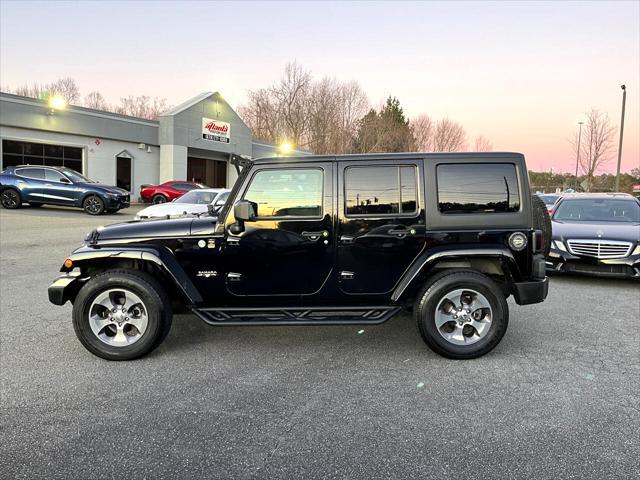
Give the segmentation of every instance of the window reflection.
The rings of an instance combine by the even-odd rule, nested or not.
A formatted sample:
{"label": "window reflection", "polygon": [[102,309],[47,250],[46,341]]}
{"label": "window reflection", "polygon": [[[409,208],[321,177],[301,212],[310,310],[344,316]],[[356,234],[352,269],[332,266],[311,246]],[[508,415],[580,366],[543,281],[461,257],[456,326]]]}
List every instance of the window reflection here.
{"label": "window reflection", "polygon": [[520,207],[520,200],[516,173],[514,164],[452,164],[448,165],[439,165],[437,169],[438,199],[440,211],[446,214],[467,213],[489,213],[512,212],[518,211]]}
{"label": "window reflection", "polygon": [[374,167],[351,167],[345,170],[345,186],[346,214],[351,215],[386,215],[415,213],[417,208],[417,197],[416,170],[414,166],[378,166]]}
{"label": "window reflection", "polygon": [[258,217],[281,217],[285,216],[316,217],[322,215],[323,172],[318,169],[284,169],[282,170],[262,170],[255,175],[244,197],[244,198],[258,204]]}

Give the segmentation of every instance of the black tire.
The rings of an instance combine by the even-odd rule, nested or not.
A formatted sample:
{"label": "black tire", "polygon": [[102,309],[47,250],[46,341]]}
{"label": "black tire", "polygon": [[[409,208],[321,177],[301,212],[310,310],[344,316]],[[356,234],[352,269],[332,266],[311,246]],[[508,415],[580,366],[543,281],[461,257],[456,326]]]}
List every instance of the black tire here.
{"label": "black tire", "polygon": [[95,195],[88,195],[83,201],[82,206],[85,212],[91,215],[101,215],[105,211],[105,207],[104,202],[99,196]]}
{"label": "black tire", "polygon": [[[73,324],[76,335],[85,348],[95,355],[108,360],[131,360],[144,356],[156,348],[166,337],[170,331],[172,320],[172,312],[170,299],[164,290],[156,280],[146,273],[132,270],[110,270],[91,278],[80,290],[73,304]],[[89,310],[93,302],[98,295],[106,290],[124,288],[134,293],[143,301],[147,311],[148,321],[146,330],[136,342],[125,346],[115,346],[105,343],[94,334],[89,323]]]}
{"label": "black tire", "polygon": [[5,188],[0,194],[0,202],[3,208],[8,209],[19,209],[22,203],[21,198],[19,193],[16,189],[12,188]]}
{"label": "black tire", "polygon": [[547,207],[544,202],[539,196],[534,194],[532,197],[532,203],[533,225],[535,229],[543,231],[543,252],[546,258],[550,251],[552,235],[552,228],[550,216]]}
{"label": "black tire", "polygon": [[[508,327],[509,312],[505,296],[501,289],[488,277],[478,272],[467,270],[449,270],[436,275],[417,295],[414,308],[415,316],[421,336],[427,345],[436,353],[445,357],[455,359],[470,359],[479,357],[489,352],[500,342]],[[446,340],[436,327],[435,318],[436,309],[441,300],[450,292],[457,289],[469,289],[481,293],[489,303],[492,311],[491,323],[487,332],[481,339],[469,345],[457,345]]]}
{"label": "black tire", "polygon": [[168,202],[168,198],[165,196],[161,194],[157,194],[152,197],[152,204],[160,204]]}
{"label": "black tire", "polygon": [[43,206],[43,204],[42,203],[38,203],[30,202],[29,205],[29,207],[34,208],[38,208]]}

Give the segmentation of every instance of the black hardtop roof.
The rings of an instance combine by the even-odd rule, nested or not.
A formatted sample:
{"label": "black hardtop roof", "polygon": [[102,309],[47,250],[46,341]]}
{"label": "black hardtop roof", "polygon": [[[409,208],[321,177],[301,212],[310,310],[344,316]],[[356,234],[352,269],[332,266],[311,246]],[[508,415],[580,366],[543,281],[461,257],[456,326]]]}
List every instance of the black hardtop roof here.
{"label": "black hardtop roof", "polygon": [[251,160],[256,164],[287,163],[296,163],[338,161],[360,161],[383,160],[403,160],[408,159],[423,158],[427,160],[457,160],[461,159],[485,161],[489,160],[496,161],[509,160],[524,161],[524,154],[513,152],[455,152],[451,153],[437,152],[407,152],[405,153],[378,153],[356,154],[328,155],[313,155],[290,157],[264,157]]}

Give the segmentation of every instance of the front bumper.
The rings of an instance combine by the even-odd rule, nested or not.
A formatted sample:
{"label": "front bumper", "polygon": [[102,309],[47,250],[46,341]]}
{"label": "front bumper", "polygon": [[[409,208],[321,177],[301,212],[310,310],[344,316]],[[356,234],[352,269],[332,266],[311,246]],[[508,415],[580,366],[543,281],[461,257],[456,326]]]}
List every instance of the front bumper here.
{"label": "front bumper", "polygon": [[105,199],[105,209],[116,209],[118,210],[130,207],[130,195],[121,195],[116,197],[110,196],[105,196],[104,201]]}
{"label": "front bumper", "polygon": [[640,255],[631,255],[623,258],[607,259],[598,259],[594,257],[582,256],[577,256],[565,251],[554,248],[552,248],[546,260],[546,268],[548,273],[571,273],[622,278],[640,278]]}
{"label": "front bumper", "polygon": [[79,273],[71,273],[65,274],[58,277],[54,281],[48,288],[48,296],[50,302],[56,305],[63,305],[69,300],[73,301],[79,290],[87,279],[85,278],[81,278]]}

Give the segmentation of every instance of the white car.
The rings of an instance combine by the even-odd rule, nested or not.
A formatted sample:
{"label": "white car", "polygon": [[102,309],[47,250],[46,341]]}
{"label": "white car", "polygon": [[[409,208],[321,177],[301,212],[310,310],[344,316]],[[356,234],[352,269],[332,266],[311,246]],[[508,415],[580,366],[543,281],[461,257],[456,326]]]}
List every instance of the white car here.
{"label": "white car", "polygon": [[191,214],[197,214],[208,213],[210,204],[217,211],[224,205],[230,192],[228,189],[195,189],[188,192],[171,202],[152,205],[141,210],[137,214],[135,218],[137,220],[149,218],[165,217],[169,218],[178,217]]}

